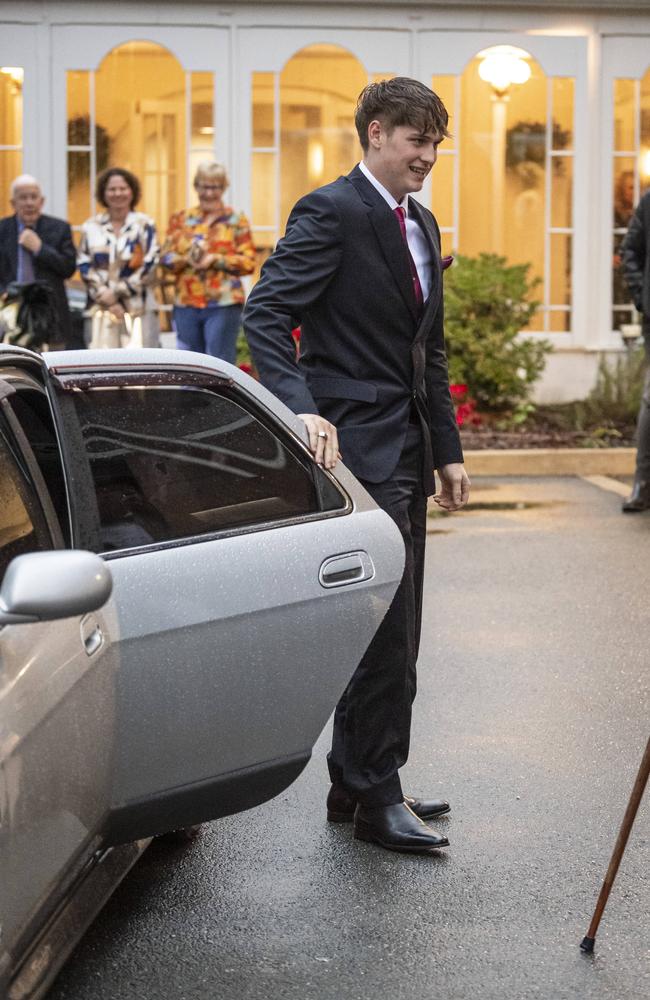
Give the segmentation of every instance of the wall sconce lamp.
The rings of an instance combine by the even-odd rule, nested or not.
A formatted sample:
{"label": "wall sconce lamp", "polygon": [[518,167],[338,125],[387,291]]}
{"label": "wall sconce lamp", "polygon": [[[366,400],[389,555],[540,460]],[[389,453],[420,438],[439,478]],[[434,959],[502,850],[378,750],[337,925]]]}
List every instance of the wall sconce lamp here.
{"label": "wall sconce lamp", "polygon": [[523,49],[506,45],[501,45],[488,48],[478,53],[478,58],[482,60],[478,68],[478,72],[481,79],[490,84],[497,99],[505,99],[512,84],[524,84],[531,77],[531,70],[527,61],[529,54]]}

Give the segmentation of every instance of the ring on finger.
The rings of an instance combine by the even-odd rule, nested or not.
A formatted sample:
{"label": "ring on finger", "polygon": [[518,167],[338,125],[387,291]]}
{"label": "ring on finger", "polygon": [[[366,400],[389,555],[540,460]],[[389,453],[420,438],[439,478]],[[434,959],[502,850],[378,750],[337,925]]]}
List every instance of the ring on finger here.
{"label": "ring on finger", "polygon": [[319,431],[317,434],[318,437],[327,440],[329,436],[325,431]]}

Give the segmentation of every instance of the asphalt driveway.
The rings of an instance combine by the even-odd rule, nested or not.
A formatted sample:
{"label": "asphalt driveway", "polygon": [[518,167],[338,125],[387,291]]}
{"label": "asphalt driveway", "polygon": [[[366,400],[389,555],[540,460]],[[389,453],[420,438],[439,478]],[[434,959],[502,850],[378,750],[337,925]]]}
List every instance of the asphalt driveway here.
{"label": "asphalt driveway", "polygon": [[52,1000],[341,1000],[436,998],[451,1000],[641,1000],[650,996],[650,789],[642,806],[591,958],[579,952],[650,728],[650,514],[622,516],[617,493],[579,479],[481,480],[474,485],[474,510],[430,520],[426,604],[411,758],[403,776],[408,792],[449,796],[453,812],[434,825],[448,834],[452,847],[436,857],[404,857],[352,840],[350,828],[324,822],[326,732],[308,769],[284,795],[255,810],[208,825],[196,845],[185,850],[153,845],[95,923],[50,993]]}

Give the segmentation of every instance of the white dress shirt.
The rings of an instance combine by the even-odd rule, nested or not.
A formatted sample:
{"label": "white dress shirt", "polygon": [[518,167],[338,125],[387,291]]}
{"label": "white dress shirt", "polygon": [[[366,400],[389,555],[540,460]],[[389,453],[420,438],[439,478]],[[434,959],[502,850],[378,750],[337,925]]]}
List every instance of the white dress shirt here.
{"label": "white dress shirt", "polygon": [[390,193],[374,176],[363,161],[359,163],[360,170],[368,180],[382,196],[392,210],[399,206],[404,207],[407,239],[409,249],[417,270],[424,301],[428,297],[431,287],[431,250],[425,235],[417,222],[409,216],[408,205],[408,194],[399,203]]}

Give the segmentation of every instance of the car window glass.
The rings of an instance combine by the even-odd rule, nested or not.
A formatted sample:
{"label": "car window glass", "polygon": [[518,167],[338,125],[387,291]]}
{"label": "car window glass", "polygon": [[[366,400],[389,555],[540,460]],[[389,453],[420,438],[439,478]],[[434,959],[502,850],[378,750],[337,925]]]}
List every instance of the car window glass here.
{"label": "car window glass", "polygon": [[9,447],[2,427],[0,427],[0,579],[2,578],[11,560],[19,555],[51,548],[51,542],[42,511],[36,495],[26,480]]}
{"label": "car window glass", "polygon": [[320,510],[312,472],[279,439],[253,415],[228,396],[190,385],[162,386],[109,386],[74,390],[73,397],[94,484],[100,521],[99,552],[191,537],[238,526],[260,524],[312,513]]}
{"label": "car window glass", "polygon": [[33,389],[21,388],[9,397],[8,401],[30,445],[48,491],[61,528],[66,545],[70,545],[70,536],[66,489],[63,469],[53,422],[47,399],[44,393]]}

